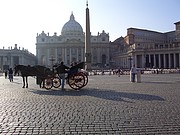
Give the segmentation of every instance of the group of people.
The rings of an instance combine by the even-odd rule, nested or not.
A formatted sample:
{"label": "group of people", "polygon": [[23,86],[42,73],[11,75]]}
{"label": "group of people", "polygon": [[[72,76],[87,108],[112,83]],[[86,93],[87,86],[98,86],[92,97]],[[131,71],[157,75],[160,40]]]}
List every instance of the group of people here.
{"label": "group of people", "polygon": [[10,82],[13,82],[13,69],[11,68],[5,71],[5,79],[9,78]]}

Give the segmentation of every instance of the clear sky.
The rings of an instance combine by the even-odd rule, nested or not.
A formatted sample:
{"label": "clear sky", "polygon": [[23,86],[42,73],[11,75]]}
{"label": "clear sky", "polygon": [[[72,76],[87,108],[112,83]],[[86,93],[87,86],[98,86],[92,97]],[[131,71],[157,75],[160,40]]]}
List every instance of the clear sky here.
{"label": "clear sky", "polygon": [[[44,31],[52,36],[56,31],[58,35],[61,35],[61,30],[63,26],[69,19],[72,11],[76,21],[80,23],[85,33],[85,18],[86,0],[0,0],[0,48],[2,49],[4,45],[6,49],[11,46],[14,47],[14,43],[18,45],[18,47],[23,47],[32,53],[36,54],[36,37],[37,33]],[[174,22],[180,21],[180,0],[88,0],[90,13],[90,21],[91,25],[90,27],[92,35],[97,35],[98,32],[102,32],[104,29],[110,36],[110,41],[113,41],[121,36],[126,36],[127,28],[133,27],[157,31],[162,32],[166,32],[175,30]]]}

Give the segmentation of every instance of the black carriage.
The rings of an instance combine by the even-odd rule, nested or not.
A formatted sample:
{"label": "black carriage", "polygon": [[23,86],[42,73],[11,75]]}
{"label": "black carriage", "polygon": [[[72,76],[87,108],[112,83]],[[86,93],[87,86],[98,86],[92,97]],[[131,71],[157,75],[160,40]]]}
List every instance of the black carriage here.
{"label": "black carriage", "polygon": [[[83,70],[82,70],[84,67],[85,63],[83,62],[82,62],[78,64],[74,66],[73,66],[67,70],[65,80],[66,78],[66,82],[72,89],[76,90],[80,90],[82,88],[87,85],[88,81],[88,77],[87,73]],[[53,87],[57,88],[61,86],[61,78],[59,74],[57,72],[54,76],[54,74],[49,76],[46,78],[45,78],[43,86],[47,89],[51,89]],[[58,64],[57,67],[55,68],[58,68]],[[55,70],[56,72],[56,69]]]}

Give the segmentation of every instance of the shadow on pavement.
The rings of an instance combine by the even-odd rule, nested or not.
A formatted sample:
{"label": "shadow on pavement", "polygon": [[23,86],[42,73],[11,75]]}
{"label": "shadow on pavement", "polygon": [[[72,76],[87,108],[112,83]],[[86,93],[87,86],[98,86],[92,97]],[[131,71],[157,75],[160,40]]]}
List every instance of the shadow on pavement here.
{"label": "shadow on pavement", "polygon": [[162,84],[172,84],[177,82],[167,81],[152,81],[146,82],[148,81],[144,81],[141,83],[145,83],[152,84],[150,83],[155,84],[159,84],[157,85]]}
{"label": "shadow on pavement", "polygon": [[77,91],[70,89],[66,89],[66,91],[63,91],[59,89],[55,90],[42,90],[44,89],[39,90],[35,89],[31,89],[31,92],[35,93],[33,94],[45,95],[62,96],[90,96],[104,99],[109,100],[117,101],[132,102],[127,100],[137,100],[152,101],[156,100],[157,101],[164,101],[166,100],[160,97],[155,95],[143,94],[135,93],[119,92],[112,90],[97,89],[93,88],[94,89],[88,88]]}

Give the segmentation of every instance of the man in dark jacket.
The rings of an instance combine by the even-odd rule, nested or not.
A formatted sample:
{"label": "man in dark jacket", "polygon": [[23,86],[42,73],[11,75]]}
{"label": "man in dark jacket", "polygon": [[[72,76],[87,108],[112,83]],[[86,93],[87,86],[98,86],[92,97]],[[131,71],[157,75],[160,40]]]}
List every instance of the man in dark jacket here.
{"label": "man in dark jacket", "polygon": [[9,72],[9,78],[10,82],[13,82],[13,72],[12,68],[10,68],[8,74]]}
{"label": "man in dark jacket", "polygon": [[64,90],[65,78],[65,73],[68,71],[66,70],[70,68],[66,66],[65,67],[64,62],[60,62],[62,63],[58,66],[57,71],[61,79],[61,89]]}

